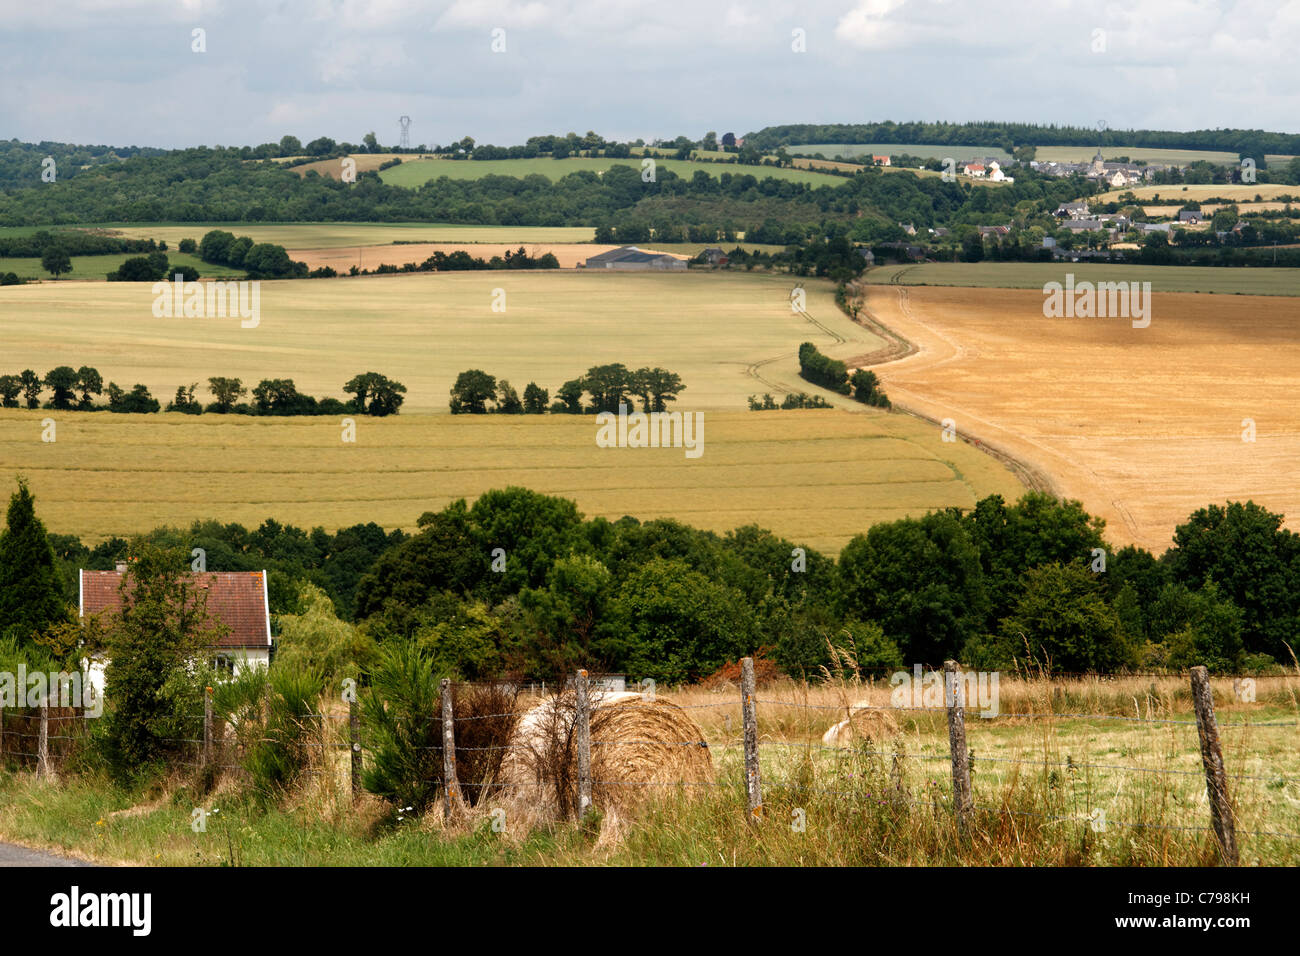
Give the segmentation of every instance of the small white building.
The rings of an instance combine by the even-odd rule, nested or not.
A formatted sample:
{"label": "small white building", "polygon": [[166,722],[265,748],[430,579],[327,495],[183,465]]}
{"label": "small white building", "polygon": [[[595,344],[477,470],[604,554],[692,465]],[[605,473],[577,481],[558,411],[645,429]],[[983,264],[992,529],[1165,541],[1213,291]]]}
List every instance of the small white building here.
{"label": "small white building", "polygon": [[[272,643],[266,575],[264,570],[251,572],[199,572],[188,575],[194,584],[196,594],[204,594],[208,617],[223,626],[218,642],[206,649],[208,658],[220,669],[236,674],[248,667],[268,667]],[[127,570],[125,563],[119,563],[115,571],[80,570],[79,618],[84,621],[88,616],[115,613],[122,607],[122,586]],[[108,660],[101,656],[89,661],[88,678],[99,694],[103,694]]]}

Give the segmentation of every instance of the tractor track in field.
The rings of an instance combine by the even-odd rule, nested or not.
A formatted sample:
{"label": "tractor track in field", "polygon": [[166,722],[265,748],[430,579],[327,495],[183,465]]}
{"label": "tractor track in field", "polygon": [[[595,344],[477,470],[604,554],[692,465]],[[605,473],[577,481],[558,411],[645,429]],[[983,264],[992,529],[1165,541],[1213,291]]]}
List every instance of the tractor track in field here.
{"label": "tractor track in field", "polygon": [[[920,352],[917,345],[891,329],[867,309],[864,301],[853,320],[890,343],[886,347],[848,363],[851,372],[856,369],[892,363]],[[984,439],[975,435],[957,432],[958,437],[978,450],[987,454],[1009,469],[1028,489],[1059,496],[1056,486],[1047,473]],[[891,277],[890,284],[896,288],[900,310],[910,318],[914,318],[911,312],[909,291],[897,281],[908,269],[901,269]],[[944,427],[942,422],[912,407],[892,401],[894,409],[940,428]],[[951,342],[960,354],[965,350]]]}

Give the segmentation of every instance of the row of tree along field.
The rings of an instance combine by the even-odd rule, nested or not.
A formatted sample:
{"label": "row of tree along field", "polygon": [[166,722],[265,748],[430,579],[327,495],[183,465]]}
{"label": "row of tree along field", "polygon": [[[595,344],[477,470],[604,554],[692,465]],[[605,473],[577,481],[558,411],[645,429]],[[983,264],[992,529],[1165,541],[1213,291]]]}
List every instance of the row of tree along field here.
{"label": "row of tree along field", "polygon": [[866,369],[856,369],[850,378],[846,364],[842,361],[829,358],[820,352],[812,342],[801,343],[798,354],[801,378],[844,395],[851,395],[857,401],[871,406],[889,408],[891,403],[881,388],[876,373]]}
{"label": "row of tree along field", "polygon": [[187,570],[191,548],[205,548],[208,570],[269,570],[269,594],[279,633],[277,653],[336,676],[362,673],[387,643],[411,641],[443,671],[471,680],[509,674],[554,681],[581,665],[669,683],[698,679],[745,654],[766,654],[788,673],[815,675],[833,664],[831,645],[846,649],[862,667],[887,669],[954,658],[977,670],[1033,665],[1055,672],[1112,672],[1206,665],[1218,672],[1267,671],[1291,660],[1289,644],[1300,622],[1300,537],[1281,527],[1281,518],[1250,502],[1206,506],[1180,525],[1166,554],[1106,546],[1102,522],[1074,503],[1031,492],[1014,505],[990,496],[968,511],[951,509],[874,525],[850,541],[836,560],[750,525],[719,536],[672,520],[584,519],[572,501],[517,488],[490,491],[470,506],[462,500],[421,516],[412,535],[363,526],[332,534],[266,523],[256,531],[206,521],[187,529],[161,528],[132,542],[113,540],[89,550],[73,537],[47,535],[34,517],[32,497],[22,487],[11,501],[8,530],[0,538],[0,634],[17,646],[66,646],[76,603],[75,568],[104,566],[146,547],[175,549],[177,574]]}
{"label": "row of tree along field", "polygon": [[[250,392],[239,377],[209,377],[208,389],[215,401],[205,406],[196,395],[198,383],[178,387],[175,398],[164,410],[195,415],[205,413],[279,416],[353,414],[384,416],[397,413],[405,399],[406,386],[374,371],[356,375],[343,386],[343,392],[354,396],[347,402],[332,398],[318,399],[298,391],[292,379],[265,379],[251,389],[252,404],[242,401]],[[136,384],[129,392],[110,381],[106,388],[101,375],[96,368],[59,366],[42,377],[28,368],[18,374],[0,375],[0,407],[17,408],[21,404],[30,409],[40,408],[42,391],[49,390],[52,395],[43,408],[66,411],[106,411],[122,413],[154,413],[163,409],[144,384]],[[107,392],[107,404],[98,404],[95,400]]]}
{"label": "row of tree along field", "polygon": [[478,369],[466,370],[459,374],[452,388],[449,406],[452,414],[482,414],[490,412],[506,414],[586,414],[619,411],[621,404],[634,409],[634,399],[640,398],[643,412],[663,412],[686,387],[677,374],[662,368],[642,368],[632,371],[620,362],[590,368],[585,375],[566,382],[557,390],[557,400],[551,404],[549,390],[529,381],[521,398],[511,383]]}

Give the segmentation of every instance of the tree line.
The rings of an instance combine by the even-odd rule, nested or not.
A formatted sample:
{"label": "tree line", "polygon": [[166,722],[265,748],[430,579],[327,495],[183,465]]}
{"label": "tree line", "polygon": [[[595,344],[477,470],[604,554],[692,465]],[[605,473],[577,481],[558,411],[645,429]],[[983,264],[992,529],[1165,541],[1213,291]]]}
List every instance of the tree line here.
{"label": "tree line", "polygon": [[[209,377],[208,390],[215,400],[205,406],[196,396],[198,383],[178,387],[174,400],[165,407],[167,412],[283,416],[308,415],[365,414],[379,417],[397,413],[405,399],[406,386],[373,371],[356,375],[343,386],[343,391],[353,397],[347,402],[332,398],[318,399],[298,391],[292,379],[264,379],[251,389],[252,403],[242,401],[251,392],[238,377]],[[28,409],[41,408],[41,393],[47,389],[52,394],[43,407],[52,410],[101,411],[124,413],[155,413],[163,409],[144,384],[135,384],[129,392],[110,381],[106,387],[100,372],[92,367],[59,366],[42,377],[29,368],[18,374],[0,375],[0,406],[14,408],[24,405]],[[95,399],[107,394],[107,404],[98,404]]]}
{"label": "tree line", "polygon": [[226,230],[212,230],[204,235],[195,248],[193,240],[182,240],[182,252],[189,246],[205,262],[244,269],[251,279],[300,278],[308,277],[308,269],[305,263],[291,260],[284,246],[271,243],[257,243],[248,236],[236,237]]}
{"label": "tree line", "polygon": [[[515,251],[507,250],[504,256],[494,255],[488,260],[473,256],[465,250],[458,250],[448,253],[438,250],[419,264],[409,262],[400,267],[383,263],[372,272],[377,275],[416,272],[535,269],[556,269],[561,266],[553,253],[548,252],[536,257],[530,256],[522,246]],[[354,266],[350,270],[350,275],[372,275],[371,270]]]}
{"label": "tree line", "polygon": [[35,516],[32,496],[20,483],[0,539],[0,639],[30,645],[75,636],[71,570],[106,566],[147,545],[169,545],[181,555],[174,573],[186,572],[190,547],[206,548],[208,570],[269,570],[268,588],[277,629],[304,610],[304,584],[326,587],[333,599],[317,606],[316,630],[279,642],[277,653],[302,656],[306,664],[363,667],[388,643],[412,641],[441,669],[469,680],[515,675],[552,680],[581,666],[670,682],[699,679],[744,654],[765,653],[789,673],[813,676],[835,667],[832,646],[848,651],[868,671],[957,659],[971,669],[998,670],[1029,666],[1055,672],[1111,673],[1205,665],[1216,673],[1275,672],[1291,661],[1291,643],[1300,619],[1300,537],[1281,527],[1282,517],[1248,501],[1206,506],[1175,528],[1172,547],[1159,557],[1137,547],[1112,548],[1104,539],[1104,523],[1076,503],[1030,492],[1012,505],[993,495],[969,509],[951,508],[875,525],[851,539],[836,559],[751,525],[718,535],[672,520],[584,518],[572,501],[519,488],[499,489],[422,514],[412,535],[360,525],[334,535],[267,522],[256,531],[205,521],[187,530],[161,529],[131,543],[117,538],[89,550],[73,537],[47,534]]}
{"label": "tree line", "polygon": [[1011,153],[1017,147],[1059,145],[1228,151],[1261,158],[1266,154],[1300,155],[1300,134],[1240,129],[1225,129],[1182,131],[1138,129],[1123,130],[1048,124],[979,121],[966,123],[886,121],[862,124],[794,124],[767,127],[746,136],[746,144],[771,152],[781,145],[830,144],[945,144],[974,147],[996,147]]}
{"label": "tree line", "polygon": [[550,392],[533,382],[528,383],[521,398],[507,380],[497,378],[479,369],[466,370],[460,373],[451,389],[449,406],[452,414],[484,414],[489,412],[507,414],[592,414],[606,411],[617,413],[621,404],[635,409],[635,399],[640,398],[643,412],[663,412],[686,387],[677,374],[662,368],[629,369],[621,362],[592,367],[584,375],[564,383],[557,391],[556,401],[550,403]]}
{"label": "tree line", "polygon": [[856,369],[850,378],[846,364],[842,361],[829,358],[820,352],[812,342],[801,343],[798,354],[801,377],[843,395],[851,395],[857,401],[871,406],[889,408],[891,404],[882,389],[874,372],[864,369]]}

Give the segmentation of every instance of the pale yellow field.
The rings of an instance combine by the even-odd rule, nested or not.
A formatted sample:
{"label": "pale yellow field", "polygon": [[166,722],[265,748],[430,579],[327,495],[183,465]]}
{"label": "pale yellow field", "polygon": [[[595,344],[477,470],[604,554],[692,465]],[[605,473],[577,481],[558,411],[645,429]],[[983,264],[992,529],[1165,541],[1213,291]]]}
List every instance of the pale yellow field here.
{"label": "pale yellow field", "polygon": [[[858,408],[854,411],[705,412],[703,455],[688,460],[683,449],[598,448],[594,416],[495,416],[405,415],[384,419],[358,418],[355,444],[343,443],[340,418],[265,419],[238,416],[126,415],[0,409],[0,476],[27,475],[48,529],[92,540],[205,518],[256,526],[269,516],[304,528],[370,522],[413,530],[419,514],[511,483],[574,499],[587,516],[671,517],[717,532],[756,522],[797,542],[834,553],[870,524],[948,506],[971,507],[980,497],[997,492],[1012,500],[1024,490],[1009,472],[965,443],[942,443],[938,430],[911,417]],[[42,418],[55,418],[55,442],[42,442]]]}
{"label": "pale yellow field", "polygon": [[[745,409],[747,395],[814,389],[798,377],[797,346],[808,339],[840,359],[879,349],[882,340],[847,318],[836,306],[830,282],[806,279],[807,309],[819,325],[791,311],[789,295],[795,281],[782,277],[716,273],[642,274],[495,271],[262,282],[259,326],[241,329],[239,319],[154,318],[149,283],[53,283],[7,287],[0,294],[0,327],[6,371],[90,365],[123,387],[143,382],[164,405],[181,385],[200,382],[204,400],[210,376],[239,376],[249,388],[264,378],[293,378],[299,390],[320,397],[345,398],[340,387],[356,373],[374,370],[408,386],[404,413],[447,410],[449,391],[459,372],[476,367],[509,380],[520,391],[531,380],[552,392],[593,365],[619,361],[632,368],[660,366],[679,373],[687,387],[678,404],[685,409]],[[502,301],[506,311],[493,312],[493,303]],[[836,396],[843,407],[857,404]]]}
{"label": "pale yellow field", "polygon": [[1283,195],[1300,196],[1300,187],[1281,184],[1213,184],[1207,185],[1159,185],[1114,189],[1092,198],[1088,202],[1095,204],[1121,201],[1120,196],[1131,191],[1139,201],[1148,200],[1155,197],[1183,199],[1189,201],[1204,202],[1210,198],[1250,201],[1258,194],[1264,201]]}

